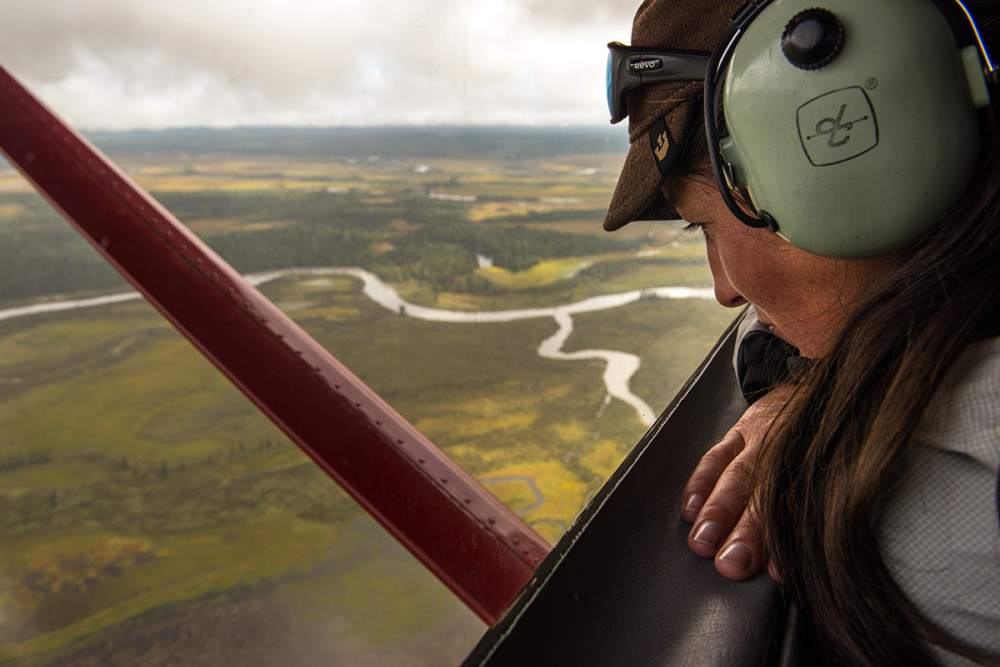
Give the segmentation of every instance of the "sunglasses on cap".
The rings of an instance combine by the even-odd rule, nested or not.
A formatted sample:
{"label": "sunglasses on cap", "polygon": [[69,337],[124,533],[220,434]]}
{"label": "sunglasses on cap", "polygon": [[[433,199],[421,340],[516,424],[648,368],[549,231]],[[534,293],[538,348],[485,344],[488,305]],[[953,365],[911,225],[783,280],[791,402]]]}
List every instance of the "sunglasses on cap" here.
{"label": "sunglasses on cap", "polygon": [[607,99],[612,123],[617,123],[628,116],[626,93],[630,90],[640,86],[664,82],[705,80],[711,53],[683,50],[661,50],[632,47],[616,42],[608,43],[609,52],[606,75]]}

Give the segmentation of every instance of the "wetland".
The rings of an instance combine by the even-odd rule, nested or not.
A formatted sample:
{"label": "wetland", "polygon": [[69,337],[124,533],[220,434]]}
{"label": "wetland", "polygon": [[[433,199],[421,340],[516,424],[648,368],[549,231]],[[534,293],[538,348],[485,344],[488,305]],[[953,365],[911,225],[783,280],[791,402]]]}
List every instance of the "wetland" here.
{"label": "wetland", "polygon": [[[653,414],[665,406],[734,315],[707,298],[671,298],[664,288],[711,288],[700,240],[663,223],[638,223],[610,236],[599,227],[624,154],[554,134],[544,142],[489,136],[466,142],[428,142],[422,151],[309,150],[264,133],[247,147],[226,133],[185,145],[182,137],[115,136],[106,148],[121,167],[242,273],[268,275],[258,288],[410,421],[551,542],[555,542],[647,428],[641,408],[608,390],[605,358],[584,351],[615,352],[635,361],[626,390]],[[15,173],[0,172],[0,311],[0,342],[0,664],[348,664],[439,664],[459,661],[486,628],[369,518],[146,303],[126,295],[130,288]],[[399,300],[382,303],[371,298],[371,275]],[[578,306],[630,294],[613,308]]]}

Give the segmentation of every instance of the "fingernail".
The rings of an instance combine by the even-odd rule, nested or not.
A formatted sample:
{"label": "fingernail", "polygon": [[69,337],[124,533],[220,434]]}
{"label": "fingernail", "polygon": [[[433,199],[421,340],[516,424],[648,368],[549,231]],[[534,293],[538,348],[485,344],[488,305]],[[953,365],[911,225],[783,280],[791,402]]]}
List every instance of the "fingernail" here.
{"label": "fingernail", "polygon": [[700,510],[705,502],[705,498],[699,494],[692,494],[688,499],[684,507],[684,511],[697,514]]}
{"label": "fingernail", "polygon": [[752,553],[748,546],[740,542],[732,542],[719,553],[718,559],[726,562],[744,571],[750,568],[752,561]]}
{"label": "fingernail", "polygon": [[722,531],[720,525],[712,521],[705,521],[697,527],[692,535],[692,540],[715,549],[718,545],[722,537]]}

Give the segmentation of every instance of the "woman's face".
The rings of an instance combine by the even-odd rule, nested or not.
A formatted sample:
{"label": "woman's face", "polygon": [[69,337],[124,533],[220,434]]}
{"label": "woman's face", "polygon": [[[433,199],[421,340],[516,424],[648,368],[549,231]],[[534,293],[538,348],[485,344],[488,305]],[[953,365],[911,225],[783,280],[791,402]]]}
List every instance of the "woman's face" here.
{"label": "woman's face", "polygon": [[671,178],[663,189],[685,221],[699,226],[705,236],[707,254],[713,277],[716,299],[726,307],[739,307],[749,302],[756,307],[760,321],[782,339],[797,347],[804,357],[816,358],[826,353],[854,308],[865,295],[876,276],[885,271],[890,263],[887,258],[856,260],[833,259],[812,254],[795,247],[771,232],[746,226],[734,217],[722,199],[714,182],[698,176]]}

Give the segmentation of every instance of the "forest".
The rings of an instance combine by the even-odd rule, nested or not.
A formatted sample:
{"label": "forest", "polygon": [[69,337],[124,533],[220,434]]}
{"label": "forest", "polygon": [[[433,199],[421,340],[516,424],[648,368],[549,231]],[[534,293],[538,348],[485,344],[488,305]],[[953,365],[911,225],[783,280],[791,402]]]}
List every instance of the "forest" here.
{"label": "forest", "polygon": [[[471,224],[467,219],[468,203],[431,199],[421,193],[404,194],[374,204],[361,193],[298,190],[233,193],[205,191],[154,193],[157,198],[182,221],[210,219],[239,220],[229,230],[202,233],[202,238],[241,273],[296,267],[327,266],[356,266],[368,269],[390,281],[421,280],[435,290],[462,293],[493,293],[500,288],[474,276],[478,254],[492,258],[493,265],[513,271],[524,271],[540,260],[636,249],[635,242],[510,225],[495,221]],[[12,300],[74,291],[107,289],[122,285],[122,280],[55,211],[33,193],[7,193],[0,195],[0,210],[18,211],[0,223],[0,300]],[[282,224],[255,225],[278,221]]]}
{"label": "forest", "polygon": [[[146,186],[157,200],[197,233],[241,273],[309,266],[356,266],[372,270],[388,281],[420,280],[436,292],[496,295],[502,288],[475,275],[477,256],[488,257],[494,266],[515,272],[527,270],[541,260],[635,250],[635,240],[557,228],[560,223],[587,221],[596,233],[605,210],[593,207],[604,202],[607,177],[572,176],[573,172],[539,170],[538,162],[556,157],[619,155],[628,147],[625,136],[615,128],[376,127],[372,128],[186,128],[157,131],[93,132],[87,137],[121,164],[156,165],[157,173],[175,173],[175,180]],[[124,282],[41,197],[22,188],[0,188],[0,301],[11,302],[55,294],[106,290],[124,286]],[[588,203],[565,208],[537,206],[528,218],[516,206],[544,200],[545,191],[564,191],[569,178]],[[436,160],[445,165],[424,176],[399,167],[404,160]],[[472,206],[491,202],[504,209],[470,220]],[[317,180],[310,170],[328,168],[344,175],[340,182]],[[435,190],[468,192],[461,187],[474,188],[475,197],[434,197]],[[271,171],[250,174],[242,170],[249,159]],[[198,221],[227,221],[207,229],[196,229]],[[204,179],[227,178],[230,187],[220,188]],[[485,178],[475,169],[507,170]],[[255,188],[250,181],[279,184]],[[593,203],[589,192],[602,194]],[[178,185],[203,182],[203,186]]]}

